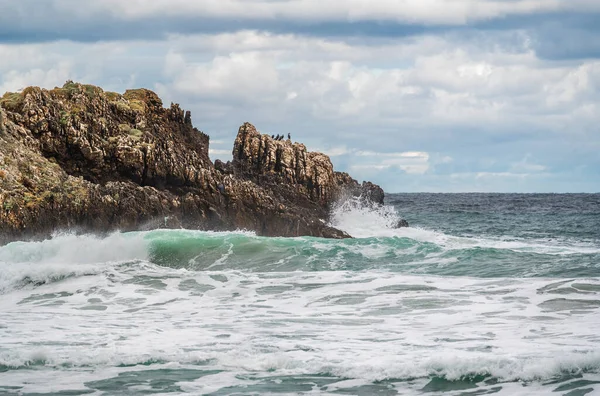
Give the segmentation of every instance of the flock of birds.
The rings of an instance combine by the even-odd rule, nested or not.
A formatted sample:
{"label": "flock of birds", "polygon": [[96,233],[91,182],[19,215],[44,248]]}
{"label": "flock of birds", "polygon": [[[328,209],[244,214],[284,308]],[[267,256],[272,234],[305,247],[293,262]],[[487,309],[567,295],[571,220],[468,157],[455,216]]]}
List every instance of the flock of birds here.
{"label": "flock of birds", "polygon": [[[280,135],[278,134],[277,136],[273,135],[271,135],[271,138],[277,141],[280,141],[284,139],[284,135]],[[292,134],[288,133],[288,140],[291,140],[291,135]]]}

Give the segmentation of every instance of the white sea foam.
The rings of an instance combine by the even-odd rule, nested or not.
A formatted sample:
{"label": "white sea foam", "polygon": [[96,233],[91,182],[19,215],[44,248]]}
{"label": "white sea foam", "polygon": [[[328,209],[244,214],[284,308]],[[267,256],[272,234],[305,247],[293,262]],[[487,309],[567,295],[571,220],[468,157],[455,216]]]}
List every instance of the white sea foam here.
{"label": "white sea foam", "polygon": [[[57,233],[49,239],[41,241],[14,242],[0,247],[0,293],[4,293],[15,287],[19,287],[29,284],[41,284],[55,281],[70,277],[98,274],[122,263],[148,260],[150,255],[150,245],[153,240],[160,239],[165,240],[183,238],[224,238],[230,236],[256,237],[255,233],[246,231],[222,232],[179,230],[156,230],[158,231],[122,233],[115,232],[106,236],[99,236],[90,234],[80,235],[68,233]],[[220,257],[215,264],[225,263],[231,251]]]}
{"label": "white sea foam", "polygon": [[92,275],[97,274],[117,263],[135,260],[145,260],[148,255],[147,243],[141,234],[130,234],[114,233],[106,237],[101,237],[90,235],[58,234],[48,240],[36,242],[16,242],[0,247],[0,294],[14,287],[27,284],[40,284],[55,281],[74,276]]}
{"label": "white sea foam", "polygon": [[139,260],[148,260],[148,243],[155,238],[170,239],[195,237],[202,238],[220,238],[231,236],[242,235],[246,237],[255,237],[256,233],[248,231],[220,232],[183,230],[155,230],[157,231],[123,233],[115,232],[106,236],[98,236],[90,234],[80,235],[69,233],[59,233],[44,241],[16,242],[0,247],[0,262],[23,263],[45,263],[84,264]]}
{"label": "white sea foam", "polygon": [[508,236],[504,238],[492,237],[462,237],[449,235],[442,232],[416,227],[405,227],[397,228],[398,221],[402,218],[395,207],[388,205],[369,204],[358,198],[351,198],[336,204],[332,210],[330,224],[335,227],[343,230],[357,238],[388,237],[406,238],[420,242],[432,243],[449,250],[476,248],[504,249],[520,252],[527,252],[554,255],[587,254],[595,254],[600,253],[599,244],[564,240],[557,240],[525,239]]}
{"label": "white sea foam", "polygon": [[50,239],[37,242],[16,242],[0,247],[0,262],[23,263],[50,263],[73,264],[89,264],[142,259],[147,259],[147,243],[144,239],[144,233],[122,233],[116,232],[104,237],[87,234],[79,235],[64,233],[55,235]]}
{"label": "white sea foam", "polygon": [[[231,378],[259,373],[262,378],[302,375],[326,374],[369,383],[382,380],[403,381],[413,378],[443,377],[450,380],[476,375],[490,375],[501,381],[538,381],[566,374],[595,375],[600,372],[599,327],[600,283],[598,279],[563,280],[535,279],[485,279],[409,276],[385,272],[328,272],[246,273],[237,271],[195,272],[165,268],[143,263],[123,271],[118,266],[109,274],[67,279],[32,289],[15,290],[0,299],[0,365],[21,367],[36,364],[58,369],[66,367],[77,373],[90,372],[86,367],[92,367],[97,379],[115,376],[115,366],[156,362],[157,367],[171,363],[183,366],[226,371],[220,380],[224,387],[239,384]],[[0,386],[17,386],[22,371],[0,373]],[[202,389],[199,381],[186,384],[187,389]],[[118,372],[132,371],[132,367],[121,367]]]}

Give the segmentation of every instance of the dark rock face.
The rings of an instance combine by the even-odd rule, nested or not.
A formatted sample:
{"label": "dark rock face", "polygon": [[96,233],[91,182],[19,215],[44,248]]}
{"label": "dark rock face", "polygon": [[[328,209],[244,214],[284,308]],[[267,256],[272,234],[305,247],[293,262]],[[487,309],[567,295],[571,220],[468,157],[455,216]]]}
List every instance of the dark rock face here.
{"label": "dark rock face", "polygon": [[400,228],[409,227],[409,226],[408,222],[404,219],[400,219],[395,226],[395,228]]}
{"label": "dark rock face", "polygon": [[145,89],[131,90],[122,95],[104,91],[97,87],[69,82],[65,86],[50,91],[30,86],[21,93],[8,93],[0,99],[0,243],[32,236],[44,236],[57,229],[70,229],[101,232],[118,229],[123,231],[162,227],[180,227],[208,230],[249,229],[266,236],[295,236],[306,235],[337,238],[350,237],[346,233],[326,225],[330,204],[348,194],[383,203],[383,190],[368,181],[361,185],[346,174],[334,172],[331,162],[325,154],[308,152],[303,144],[262,135],[249,122],[241,126],[234,145],[232,162],[209,161],[209,137],[192,126],[191,115],[175,104],[165,109],[156,94]]}
{"label": "dark rock face", "polygon": [[234,170],[233,166],[229,160],[227,163],[225,163],[218,159],[216,159],[214,163],[215,169],[223,174],[229,175],[233,175],[234,174]]}

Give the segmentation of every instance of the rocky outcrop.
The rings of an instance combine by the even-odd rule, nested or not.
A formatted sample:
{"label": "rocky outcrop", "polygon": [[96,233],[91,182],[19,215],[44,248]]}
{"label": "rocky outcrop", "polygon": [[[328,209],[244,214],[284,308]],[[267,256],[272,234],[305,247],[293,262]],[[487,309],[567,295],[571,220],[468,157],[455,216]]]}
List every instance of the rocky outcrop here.
{"label": "rocky outcrop", "polygon": [[62,87],[51,90],[30,87],[19,93],[5,94],[0,101],[0,243],[31,236],[46,235],[56,230],[66,229],[88,231],[132,230],[162,227],[178,227],[218,230],[248,229],[267,236],[292,236],[307,235],[338,238],[350,236],[327,225],[328,210],[334,201],[346,195],[360,195],[376,202],[383,202],[383,192],[378,186],[368,183],[359,184],[348,175],[334,172],[331,162],[325,154],[308,152],[305,145],[260,134],[255,127],[247,123],[241,126],[233,147],[233,161],[212,163],[208,155],[210,137],[193,127],[190,114],[174,103],[165,108],[156,93],[143,89],[126,91],[123,95],[104,91],[97,87],[69,82]]}
{"label": "rocky outcrop", "polygon": [[292,143],[290,139],[283,141],[274,139],[267,135],[262,135],[249,122],[241,126],[234,144],[233,153],[233,167],[239,175],[262,185],[286,184],[294,187],[294,193],[301,195],[303,199],[325,205],[335,197],[337,187],[332,164],[328,156],[317,152],[308,152],[305,146],[300,143]]}

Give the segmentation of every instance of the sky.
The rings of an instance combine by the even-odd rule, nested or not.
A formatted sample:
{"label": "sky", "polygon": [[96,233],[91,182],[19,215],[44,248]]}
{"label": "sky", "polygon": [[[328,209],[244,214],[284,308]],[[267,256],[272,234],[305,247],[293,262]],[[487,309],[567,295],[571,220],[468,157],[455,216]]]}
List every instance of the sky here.
{"label": "sky", "polygon": [[309,150],[328,153],[336,169],[348,172],[357,179],[374,181],[388,192],[600,192],[600,0],[114,0],[0,0],[0,94],[34,85],[52,89],[70,79],[118,92],[141,87],[155,90],[167,105],[172,101],[191,111],[194,125],[211,136],[211,158],[229,159],[238,127],[247,120],[265,134],[291,134],[294,141],[304,142]]}

